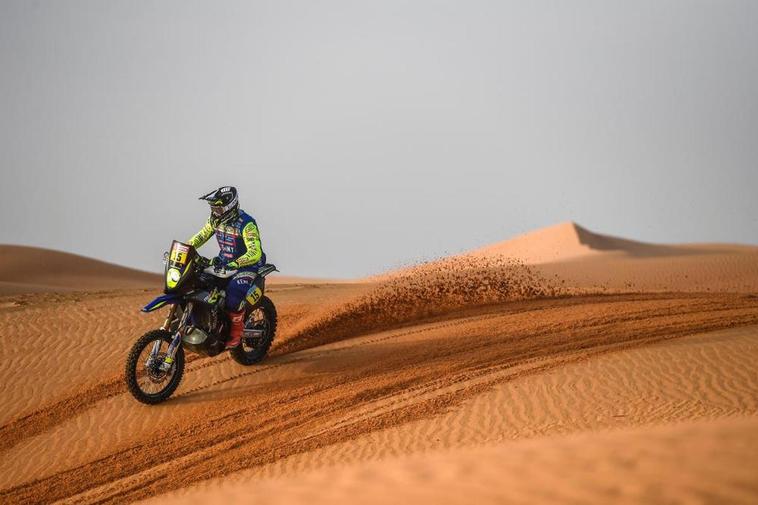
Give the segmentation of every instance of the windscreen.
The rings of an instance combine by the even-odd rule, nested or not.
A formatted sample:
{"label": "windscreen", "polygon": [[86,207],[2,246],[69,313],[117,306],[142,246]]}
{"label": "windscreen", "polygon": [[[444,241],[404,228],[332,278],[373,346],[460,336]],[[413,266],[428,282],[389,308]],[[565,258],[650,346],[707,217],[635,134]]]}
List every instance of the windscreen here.
{"label": "windscreen", "polygon": [[186,276],[187,271],[196,253],[193,247],[177,241],[173,241],[166,264],[166,278],[165,276],[166,288],[169,290],[175,289]]}

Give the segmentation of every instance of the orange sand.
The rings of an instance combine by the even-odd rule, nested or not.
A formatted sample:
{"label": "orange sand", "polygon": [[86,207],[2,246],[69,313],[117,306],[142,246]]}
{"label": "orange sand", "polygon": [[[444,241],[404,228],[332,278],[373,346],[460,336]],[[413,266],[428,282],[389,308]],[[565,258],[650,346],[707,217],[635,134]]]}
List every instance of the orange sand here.
{"label": "orange sand", "polygon": [[[121,376],[125,354],[138,335],[159,324],[161,314],[141,315],[138,309],[153,296],[161,279],[118,270],[130,289],[92,293],[105,266],[76,257],[61,265],[60,277],[13,278],[22,261],[0,248],[0,281],[55,288],[81,280],[82,291],[0,296],[0,402],[0,503],[74,502],[79,503],[127,502],[150,498],[171,503],[377,503],[386,501],[432,503],[757,503],[758,485],[753,470],[758,464],[758,258],[756,248],[737,246],[653,246],[599,236],[568,223],[458,258],[405,270],[361,283],[308,282],[273,284],[267,289],[280,311],[280,331],[267,361],[247,369],[224,357],[192,359],[174,399],[154,408],[139,404],[126,393]],[[520,260],[500,256],[521,251]],[[153,278],[150,291],[139,284]]]}

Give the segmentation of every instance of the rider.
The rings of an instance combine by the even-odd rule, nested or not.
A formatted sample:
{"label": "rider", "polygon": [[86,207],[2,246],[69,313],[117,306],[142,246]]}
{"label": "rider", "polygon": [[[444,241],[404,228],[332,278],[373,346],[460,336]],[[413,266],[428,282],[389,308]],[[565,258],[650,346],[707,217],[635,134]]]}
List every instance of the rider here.
{"label": "rider", "polygon": [[215,233],[220,249],[218,256],[214,257],[211,264],[220,269],[238,270],[226,287],[225,308],[231,322],[230,337],[226,344],[227,349],[236,348],[240,343],[244,327],[244,310],[246,301],[252,305],[259,301],[263,292],[263,278],[256,275],[257,269],[265,264],[266,258],[262,250],[259,231],[255,219],[239,208],[237,189],[230,186],[225,186],[198,198],[209,202],[211,213],[203,228],[187,242],[196,248],[202,246]]}

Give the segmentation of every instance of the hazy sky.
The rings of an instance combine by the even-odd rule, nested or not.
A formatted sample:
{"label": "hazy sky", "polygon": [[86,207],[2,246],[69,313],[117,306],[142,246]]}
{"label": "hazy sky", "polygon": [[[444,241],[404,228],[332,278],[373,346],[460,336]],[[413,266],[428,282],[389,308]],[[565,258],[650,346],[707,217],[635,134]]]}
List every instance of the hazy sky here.
{"label": "hazy sky", "polygon": [[0,1],[0,241],[61,249],[149,270],[159,270],[161,255],[173,238],[186,239],[202,225],[209,210],[196,197],[221,185],[237,185],[245,208],[258,219],[267,256],[285,273],[342,277],[368,274],[410,261],[464,250],[557,222],[574,220],[596,231],[658,242],[719,241],[758,243],[758,1],[697,0],[559,1],[272,1],[268,2],[176,1]]}

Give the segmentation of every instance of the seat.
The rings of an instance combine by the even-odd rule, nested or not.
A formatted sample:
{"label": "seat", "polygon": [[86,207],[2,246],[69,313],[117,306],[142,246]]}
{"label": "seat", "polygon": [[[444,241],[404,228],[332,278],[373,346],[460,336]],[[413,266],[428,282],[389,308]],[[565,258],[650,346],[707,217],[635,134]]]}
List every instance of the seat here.
{"label": "seat", "polygon": [[201,273],[199,277],[200,283],[201,285],[211,289],[215,287],[220,289],[224,289],[231,279],[231,277],[219,277],[215,275],[208,273]]}

